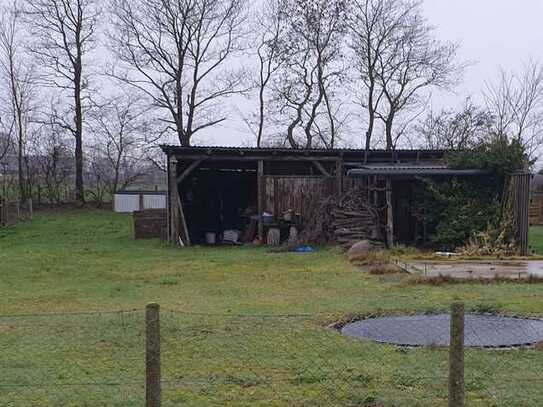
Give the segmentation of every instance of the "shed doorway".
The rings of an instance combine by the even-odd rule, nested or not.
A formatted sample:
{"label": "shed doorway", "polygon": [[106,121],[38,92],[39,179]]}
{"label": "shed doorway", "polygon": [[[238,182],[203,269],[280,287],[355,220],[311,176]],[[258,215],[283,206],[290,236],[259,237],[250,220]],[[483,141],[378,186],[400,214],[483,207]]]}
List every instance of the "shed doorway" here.
{"label": "shed doorway", "polygon": [[[181,191],[185,217],[192,244],[220,243],[226,240],[230,243],[242,242],[254,238],[247,233],[252,219],[257,213],[257,176],[255,170],[236,170],[203,168],[198,170],[183,184]],[[226,231],[229,237],[224,240]],[[231,239],[237,234],[237,239]]]}

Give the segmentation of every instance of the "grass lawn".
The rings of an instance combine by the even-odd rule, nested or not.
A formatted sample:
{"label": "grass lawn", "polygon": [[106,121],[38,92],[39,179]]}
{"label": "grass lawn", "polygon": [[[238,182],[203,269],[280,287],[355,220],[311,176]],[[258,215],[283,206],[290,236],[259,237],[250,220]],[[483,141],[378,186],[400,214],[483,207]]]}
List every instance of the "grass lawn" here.
{"label": "grass lawn", "polygon": [[[452,302],[464,301],[468,309],[543,317],[543,285],[518,283],[427,285],[414,285],[403,275],[374,276],[365,274],[347,262],[336,248],[324,248],[313,254],[269,253],[264,248],[173,248],[159,241],[137,241],[131,240],[130,217],[99,210],[41,213],[32,222],[0,230],[0,338],[0,406],[92,406],[96,405],[121,406],[143,405],[144,338],[143,307],[149,301],[159,302],[162,308],[164,405],[292,406],[321,405],[371,406],[381,401],[387,406],[446,406],[447,350],[437,349],[403,349],[345,339],[327,326],[350,316],[392,313],[417,313],[447,310]],[[543,398],[542,377],[543,353],[537,350],[479,351],[466,352],[466,381],[470,406],[541,406]],[[543,255],[543,227],[533,230],[531,245]],[[525,386],[525,381],[536,381],[532,386]]]}
{"label": "grass lawn", "polygon": [[530,245],[535,252],[535,253],[539,255],[543,255],[543,226],[532,226],[530,230]]}

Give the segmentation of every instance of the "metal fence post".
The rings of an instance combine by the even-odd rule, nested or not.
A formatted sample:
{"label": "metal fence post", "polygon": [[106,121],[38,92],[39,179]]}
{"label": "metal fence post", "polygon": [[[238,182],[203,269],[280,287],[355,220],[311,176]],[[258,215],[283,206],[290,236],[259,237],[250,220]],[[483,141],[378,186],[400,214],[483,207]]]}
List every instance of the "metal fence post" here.
{"label": "metal fence post", "polygon": [[465,401],[464,368],[464,304],[460,303],[456,303],[452,305],[451,312],[450,337],[449,356],[449,394],[448,407],[465,407]]}
{"label": "metal fence post", "polygon": [[151,303],[146,306],[146,336],[147,340],[146,345],[146,407],[160,407],[161,403],[161,374],[160,351],[160,308],[158,303]]}

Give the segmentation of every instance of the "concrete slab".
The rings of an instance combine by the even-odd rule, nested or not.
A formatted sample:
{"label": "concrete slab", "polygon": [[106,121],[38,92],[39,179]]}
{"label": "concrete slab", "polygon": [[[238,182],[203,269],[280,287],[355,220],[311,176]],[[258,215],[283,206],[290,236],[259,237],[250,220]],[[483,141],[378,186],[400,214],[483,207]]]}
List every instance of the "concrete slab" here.
{"label": "concrete slab", "polygon": [[461,280],[480,279],[500,279],[523,280],[531,278],[543,278],[543,261],[457,261],[452,260],[448,261],[416,261],[397,264],[404,270],[412,274],[422,275],[426,277],[444,277]]}

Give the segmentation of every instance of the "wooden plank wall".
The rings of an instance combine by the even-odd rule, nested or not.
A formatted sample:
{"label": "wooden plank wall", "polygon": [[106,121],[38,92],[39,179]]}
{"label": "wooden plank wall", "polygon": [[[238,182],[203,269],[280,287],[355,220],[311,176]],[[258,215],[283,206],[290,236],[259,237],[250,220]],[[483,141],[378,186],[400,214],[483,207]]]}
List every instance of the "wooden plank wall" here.
{"label": "wooden plank wall", "polygon": [[335,194],[336,188],[336,179],[333,177],[315,176],[265,176],[264,179],[266,193],[265,198],[264,207],[266,211],[278,216],[289,210],[292,210],[300,214],[303,218],[307,211],[307,202],[317,200]]}
{"label": "wooden plank wall", "polygon": [[531,201],[530,205],[529,220],[531,225],[543,225],[543,191],[537,192],[532,193]]}
{"label": "wooden plank wall", "polygon": [[512,174],[511,186],[515,191],[516,198],[514,207],[517,227],[517,235],[520,252],[522,256],[528,255],[529,249],[529,218],[530,196],[530,190],[531,174],[527,172],[520,173]]}

